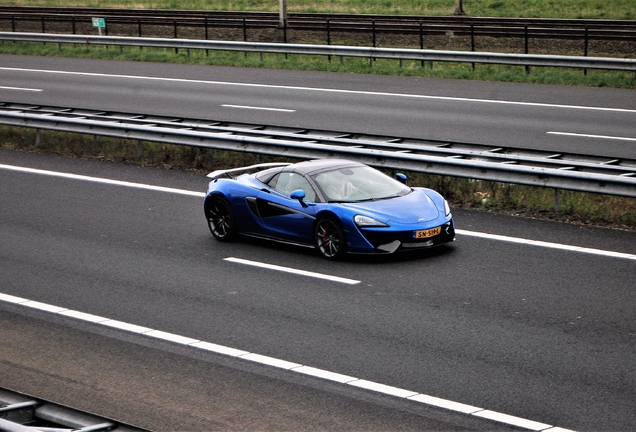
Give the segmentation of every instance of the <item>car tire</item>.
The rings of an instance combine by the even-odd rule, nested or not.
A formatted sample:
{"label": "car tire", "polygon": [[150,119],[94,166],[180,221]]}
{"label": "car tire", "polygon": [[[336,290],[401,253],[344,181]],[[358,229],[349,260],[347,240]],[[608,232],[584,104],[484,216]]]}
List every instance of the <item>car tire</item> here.
{"label": "car tire", "polygon": [[211,197],[206,207],[206,217],[210,231],[215,238],[220,241],[232,241],[236,236],[236,229],[234,216],[229,202],[224,197]]}
{"label": "car tire", "polygon": [[332,260],[336,260],[342,258],[346,253],[346,241],[344,232],[339,222],[330,217],[325,217],[318,220],[314,229],[314,238],[316,248],[322,257]]}

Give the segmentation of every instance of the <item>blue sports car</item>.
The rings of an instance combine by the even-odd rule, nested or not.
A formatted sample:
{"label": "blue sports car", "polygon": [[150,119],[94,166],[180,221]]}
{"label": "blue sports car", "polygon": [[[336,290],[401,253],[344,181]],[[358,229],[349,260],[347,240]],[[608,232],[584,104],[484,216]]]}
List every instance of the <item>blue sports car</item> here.
{"label": "blue sports car", "polygon": [[215,171],[207,176],[211,178],[204,203],[204,210],[212,236],[221,241],[230,241],[240,234],[315,248],[326,259],[337,259],[348,253],[391,253],[401,250],[411,250],[439,245],[455,240],[454,220],[447,202],[440,194],[430,189],[407,186],[406,175],[397,174],[395,179],[365,164],[339,159],[321,159],[292,164],[284,163],[259,164],[241,168]]}

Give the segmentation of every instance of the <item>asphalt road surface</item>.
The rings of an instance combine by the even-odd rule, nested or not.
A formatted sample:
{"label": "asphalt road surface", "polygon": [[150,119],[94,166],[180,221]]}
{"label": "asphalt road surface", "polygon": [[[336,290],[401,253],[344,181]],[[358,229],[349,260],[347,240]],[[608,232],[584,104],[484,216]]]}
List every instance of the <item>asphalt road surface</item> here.
{"label": "asphalt road surface", "polygon": [[[0,156],[0,293],[88,314],[312,368],[562,428],[577,430],[633,430],[636,426],[636,232],[578,226],[469,211],[454,211],[459,234],[455,244],[423,253],[376,258],[353,258],[334,263],[319,258],[313,251],[249,240],[227,244],[216,242],[207,231],[201,197],[207,186],[204,174],[139,167],[2,150]],[[506,425],[357,387],[209,351],[44,310],[4,301],[0,303],[0,385],[153,430],[253,429],[298,430],[508,430]],[[354,280],[354,285],[227,260],[234,258]],[[172,188],[166,191],[54,174],[72,174]],[[15,170],[16,166],[52,172]]]}

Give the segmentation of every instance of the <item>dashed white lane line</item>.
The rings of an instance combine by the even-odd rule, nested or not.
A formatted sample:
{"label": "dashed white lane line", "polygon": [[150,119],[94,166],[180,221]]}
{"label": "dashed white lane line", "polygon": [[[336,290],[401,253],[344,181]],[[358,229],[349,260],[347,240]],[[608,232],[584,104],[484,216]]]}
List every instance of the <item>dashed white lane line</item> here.
{"label": "dashed white lane line", "polygon": [[219,354],[233,357],[269,366],[326,380],[412,401],[423,404],[489,420],[534,431],[567,432],[567,430],[543,423],[501,413],[432,396],[405,389],[395,387],[292,362],[220,345],[184,336],[110,319],[103,317],[31,300],[6,294],[0,293],[0,301],[64,316],[98,325],[102,325],[145,336]]}
{"label": "dashed white lane line", "polygon": [[293,268],[270,264],[238,258],[230,257],[223,259],[230,262],[232,262],[267,269],[304,276],[337,282],[352,285],[360,283],[360,281],[336,276],[313,272]]}
{"label": "dashed white lane line", "polygon": [[42,92],[43,90],[44,89],[26,88],[14,87],[4,86],[0,86],[0,90],[6,90],[23,91],[38,92]]}
{"label": "dashed white lane line", "polygon": [[222,107],[233,108],[241,109],[260,110],[270,111],[283,112],[288,112],[292,113],[297,111],[296,110],[290,109],[275,108],[265,107],[249,106],[237,105],[227,104],[223,104]]}
{"label": "dashed white lane line", "polygon": [[456,234],[484,238],[491,240],[515,243],[541,247],[556,249],[602,256],[632,260],[636,260],[636,255],[632,254],[598,249],[562,244],[507,236],[457,229]]}
{"label": "dashed white lane line", "polygon": [[[569,245],[501,235],[458,229],[455,232],[460,235],[484,238],[491,240],[509,242],[547,248],[556,249],[623,259],[636,260],[636,255],[633,254]],[[180,189],[137,183],[80,175],[44,170],[0,164],[0,169],[58,177],[128,187],[199,197],[201,198],[205,197],[205,193]]]}
{"label": "dashed white lane line", "polygon": [[557,131],[549,131],[545,133],[547,134],[578,137],[585,138],[605,139],[610,140],[634,141],[636,141],[636,138],[632,137],[611,136],[603,135],[584,134],[580,133],[559,132]]}

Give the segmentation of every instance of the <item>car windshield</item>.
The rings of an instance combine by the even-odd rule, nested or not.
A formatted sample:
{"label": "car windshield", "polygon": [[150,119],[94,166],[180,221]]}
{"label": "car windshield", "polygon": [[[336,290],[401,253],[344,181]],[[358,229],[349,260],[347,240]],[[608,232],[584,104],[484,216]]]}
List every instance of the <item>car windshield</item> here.
{"label": "car windshield", "polygon": [[366,166],[354,166],[320,173],[312,177],[321,189],[328,201],[349,202],[377,200],[406,195],[412,190],[409,187],[373,168]]}

